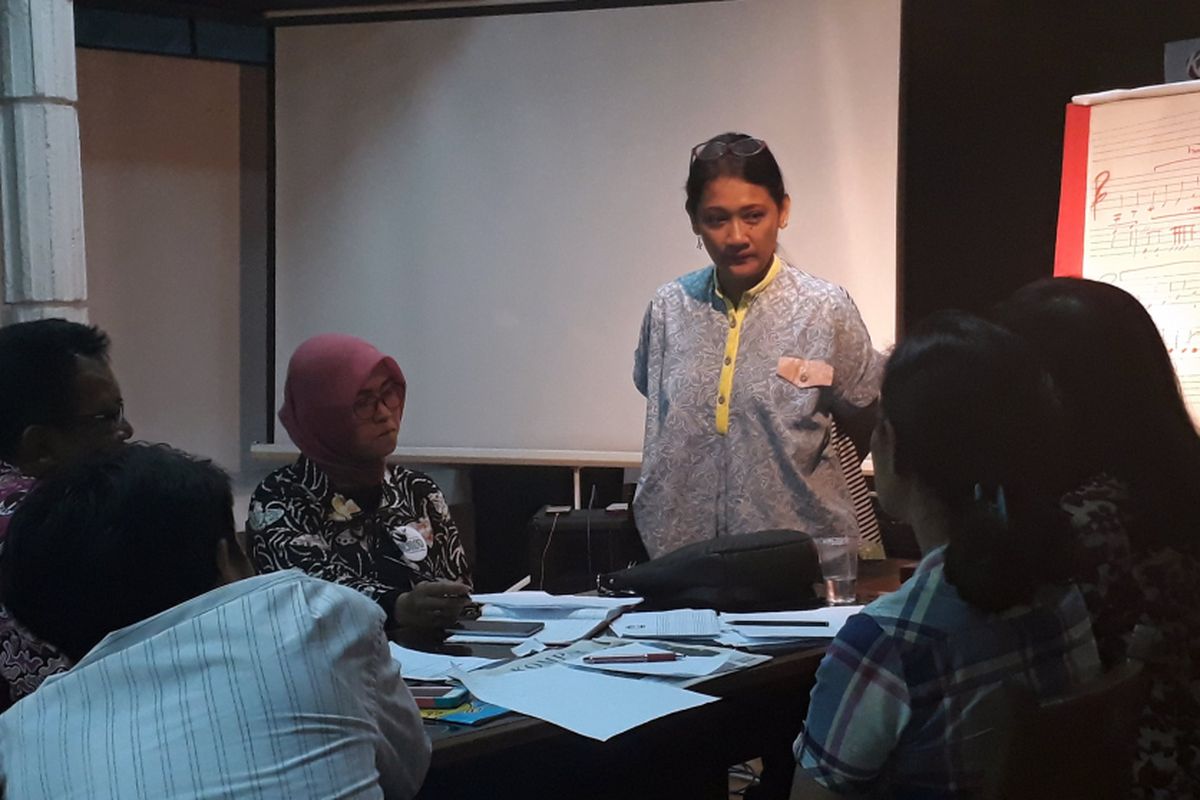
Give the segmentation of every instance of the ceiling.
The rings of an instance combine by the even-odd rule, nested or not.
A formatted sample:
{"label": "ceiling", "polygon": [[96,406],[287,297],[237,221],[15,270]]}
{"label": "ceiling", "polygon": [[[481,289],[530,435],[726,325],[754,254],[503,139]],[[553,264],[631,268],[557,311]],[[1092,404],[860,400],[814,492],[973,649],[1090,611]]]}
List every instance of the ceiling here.
{"label": "ceiling", "polygon": [[516,5],[529,6],[552,2],[558,5],[595,6],[596,0],[488,0],[74,0],[77,6],[141,13],[221,19],[242,22],[254,22],[288,17],[291,11],[298,16],[324,9],[332,13],[345,13],[353,9],[359,11],[407,11],[453,7],[482,9]]}

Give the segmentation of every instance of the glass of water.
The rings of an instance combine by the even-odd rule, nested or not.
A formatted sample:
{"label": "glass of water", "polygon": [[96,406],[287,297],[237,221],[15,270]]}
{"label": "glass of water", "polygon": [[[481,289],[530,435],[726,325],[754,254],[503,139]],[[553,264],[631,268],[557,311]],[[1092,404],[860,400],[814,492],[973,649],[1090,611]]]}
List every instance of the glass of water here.
{"label": "glass of water", "polygon": [[853,604],[856,600],[857,556],[857,541],[852,537],[841,535],[814,537],[826,590],[827,601],[828,605],[840,605]]}

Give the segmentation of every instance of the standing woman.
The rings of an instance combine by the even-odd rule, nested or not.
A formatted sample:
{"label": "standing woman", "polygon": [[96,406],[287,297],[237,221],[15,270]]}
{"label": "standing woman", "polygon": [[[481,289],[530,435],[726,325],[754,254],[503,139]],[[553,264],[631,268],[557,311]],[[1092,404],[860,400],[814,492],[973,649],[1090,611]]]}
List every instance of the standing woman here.
{"label": "standing woman", "polygon": [[739,133],[726,133],[693,148],[684,204],[694,232],[713,263],[659,287],[645,314],[635,359],[634,383],[647,400],[642,476],[634,507],[637,524],[650,555],[655,557],[693,542],[724,535],[783,528],[858,536],[853,505],[831,438],[834,422],[864,453],[874,419],[881,364],[857,309],[845,290],[784,263],[775,253],[778,232],[788,224],[790,203],[777,162],[764,141]]}
{"label": "standing woman", "polygon": [[307,339],[294,353],[289,364],[280,419],[302,456],[293,464],[271,474],[257,487],[251,501],[248,531],[253,559],[260,572],[296,568],[316,577],[349,586],[376,600],[387,614],[389,627],[440,628],[454,622],[467,599],[470,577],[466,556],[442,493],[427,475],[385,463],[396,443],[406,392],[406,379],[395,361],[363,340],[337,333]]}

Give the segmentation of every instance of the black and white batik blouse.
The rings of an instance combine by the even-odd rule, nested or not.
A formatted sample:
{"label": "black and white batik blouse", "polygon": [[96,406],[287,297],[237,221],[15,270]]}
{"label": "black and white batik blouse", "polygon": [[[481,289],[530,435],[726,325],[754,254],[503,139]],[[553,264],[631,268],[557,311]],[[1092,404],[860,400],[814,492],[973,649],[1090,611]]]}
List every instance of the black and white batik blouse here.
{"label": "black and white batik blouse", "polygon": [[252,495],[247,530],[252,558],[261,573],[294,568],[313,576],[353,588],[379,602],[390,613],[396,596],[420,582],[434,580],[470,581],[468,561],[442,492],[427,475],[398,466],[386,467],[378,508],[361,508],[356,501],[336,491],[320,466],[302,456],[298,461],[267,476]]}

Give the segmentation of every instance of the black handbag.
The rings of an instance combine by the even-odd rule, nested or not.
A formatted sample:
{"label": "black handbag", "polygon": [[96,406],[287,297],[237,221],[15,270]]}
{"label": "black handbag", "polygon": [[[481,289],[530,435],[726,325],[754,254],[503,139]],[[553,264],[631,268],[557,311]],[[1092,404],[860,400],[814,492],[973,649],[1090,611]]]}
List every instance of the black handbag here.
{"label": "black handbag", "polygon": [[813,589],[823,581],[816,547],[807,534],[789,530],[771,530],[723,537],[691,544],[652,560],[626,569],[601,575],[596,579],[601,594],[632,594],[643,597],[646,602],[638,609],[704,608],[740,612],[794,609],[823,605],[824,601]]}

